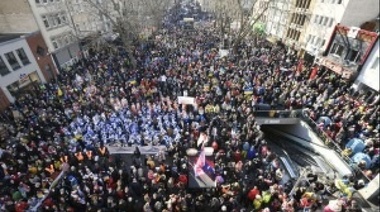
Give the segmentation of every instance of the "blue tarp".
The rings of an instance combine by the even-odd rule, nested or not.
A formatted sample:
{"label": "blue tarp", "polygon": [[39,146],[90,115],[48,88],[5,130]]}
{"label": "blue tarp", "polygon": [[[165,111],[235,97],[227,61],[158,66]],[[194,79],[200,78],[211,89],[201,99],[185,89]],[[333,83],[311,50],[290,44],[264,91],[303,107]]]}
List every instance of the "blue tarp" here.
{"label": "blue tarp", "polygon": [[365,149],[365,145],[363,141],[364,140],[362,140],[358,138],[354,138],[352,139],[346,144],[345,148],[351,148],[352,150],[352,154],[355,154],[361,152]]}
{"label": "blue tarp", "polygon": [[371,167],[372,163],[371,159],[369,155],[361,152],[357,153],[350,159],[352,159],[354,163],[358,163],[363,160],[364,161],[366,162],[366,167],[367,169]]}

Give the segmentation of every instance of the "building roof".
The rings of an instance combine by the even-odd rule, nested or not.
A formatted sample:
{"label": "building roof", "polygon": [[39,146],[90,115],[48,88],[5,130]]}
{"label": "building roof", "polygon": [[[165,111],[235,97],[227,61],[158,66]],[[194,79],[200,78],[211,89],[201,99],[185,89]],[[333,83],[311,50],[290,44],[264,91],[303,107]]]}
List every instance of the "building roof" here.
{"label": "building roof", "polygon": [[25,34],[26,33],[11,33],[7,34],[3,33],[0,33],[0,43],[6,42],[20,37],[21,36]]}

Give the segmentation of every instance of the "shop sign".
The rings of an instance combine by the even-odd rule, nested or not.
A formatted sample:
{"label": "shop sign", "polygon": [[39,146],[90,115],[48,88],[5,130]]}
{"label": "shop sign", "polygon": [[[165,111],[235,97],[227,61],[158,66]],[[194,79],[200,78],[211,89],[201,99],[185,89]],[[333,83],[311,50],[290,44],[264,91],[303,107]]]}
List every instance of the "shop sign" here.
{"label": "shop sign", "polygon": [[342,67],[338,64],[335,63],[331,61],[326,58],[321,58],[320,63],[320,64],[333,71],[340,75],[342,75]]}

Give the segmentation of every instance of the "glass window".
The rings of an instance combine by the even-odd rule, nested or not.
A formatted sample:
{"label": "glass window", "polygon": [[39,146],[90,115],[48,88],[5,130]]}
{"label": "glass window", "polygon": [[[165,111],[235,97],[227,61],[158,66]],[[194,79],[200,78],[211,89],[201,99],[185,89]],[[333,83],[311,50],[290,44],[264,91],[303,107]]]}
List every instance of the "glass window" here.
{"label": "glass window", "polygon": [[330,18],[329,27],[333,27],[332,26],[334,22],[334,18]]}
{"label": "glass window", "polygon": [[319,19],[319,15],[316,15],[315,18],[314,23],[318,23]]}
{"label": "glass window", "polygon": [[0,57],[0,75],[3,76],[4,76],[10,73],[9,69],[8,68],[3,60],[1,56]]}
{"label": "glass window", "polygon": [[21,68],[21,67],[15,56],[13,52],[9,52],[5,54],[5,56],[8,62],[11,66],[13,70],[17,70],[17,69]]}
{"label": "glass window", "polygon": [[36,5],[37,4],[40,4],[40,0],[35,0]]}
{"label": "glass window", "polygon": [[324,19],[323,25],[326,26],[327,26],[329,19],[330,18],[326,17]]}
{"label": "glass window", "polygon": [[350,50],[348,55],[347,56],[347,60],[351,61],[352,62],[357,62],[357,60],[360,54],[359,55],[359,51],[355,50]]}
{"label": "glass window", "polygon": [[61,19],[63,23],[66,23],[67,21],[65,13],[62,13],[61,15]]}
{"label": "glass window", "polygon": [[49,28],[50,27],[48,19],[46,15],[43,15],[42,18],[42,20],[46,28]]}
{"label": "glass window", "polygon": [[56,25],[57,27],[57,20],[55,16],[53,14],[51,17],[51,22],[52,20],[54,28]]}
{"label": "glass window", "polygon": [[321,44],[321,46],[322,48],[325,44],[326,40],[324,39]]}
{"label": "glass window", "polygon": [[331,53],[336,55],[341,56],[344,50],[344,46],[343,46],[339,44],[335,43],[334,44],[330,52]]}
{"label": "glass window", "polygon": [[44,1],[42,2],[46,4],[47,2],[47,0],[41,0]]}
{"label": "glass window", "polygon": [[24,50],[25,49],[19,48],[21,49],[17,49],[16,52],[23,65],[26,65],[30,63],[30,62]]}
{"label": "glass window", "polygon": [[337,3],[338,4],[342,4],[342,0],[338,0]]}
{"label": "glass window", "polygon": [[56,17],[56,21],[58,25],[61,25],[62,23],[59,13],[58,15],[57,13]]}
{"label": "glass window", "polygon": [[321,16],[319,20],[319,24],[322,24],[323,23],[323,19],[326,17]]}
{"label": "glass window", "polygon": [[58,49],[59,48],[58,43],[56,40],[52,40],[52,44],[55,49]]}

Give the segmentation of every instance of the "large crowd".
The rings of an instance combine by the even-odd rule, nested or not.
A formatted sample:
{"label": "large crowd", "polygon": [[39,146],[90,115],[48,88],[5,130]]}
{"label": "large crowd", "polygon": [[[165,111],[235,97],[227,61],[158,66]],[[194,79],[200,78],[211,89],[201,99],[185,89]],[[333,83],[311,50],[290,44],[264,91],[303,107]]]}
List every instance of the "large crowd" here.
{"label": "large crowd", "polygon": [[[127,53],[121,48],[106,48],[80,60],[69,68],[62,70],[55,81],[41,85],[32,92],[19,97],[1,116],[10,135],[0,145],[0,211],[27,211],[33,209],[43,200],[38,210],[43,211],[202,211],[294,211],[324,207],[324,211],[361,211],[359,205],[343,192],[333,204],[326,205],[323,201],[326,195],[331,195],[327,187],[317,180],[313,181],[313,186],[300,186],[293,195],[288,195],[292,187],[280,183],[285,173],[276,154],[268,145],[265,136],[255,122],[255,105],[264,104],[274,107],[280,105],[286,110],[308,108],[308,114],[331,139],[343,148],[350,139],[359,138],[366,142],[364,152],[372,158],[371,167],[358,163],[368,178],[372,178],[378,173],[379,157],[379,112],[378,99],[366,99],[364,94],[357,94],[352,91],[349,83],[330,71],[320,71],[314,79],[310,79],[311,64],[304,64],[302,72],[298,68],[298,59],[285,48],[262,40],[255,42],[248,39],[227,57],[221,57],[216,48],[220,40],[212,28],[198,28],[194,31],[188,31],[170,24],[177,17],[173,14],[165,18],[169,28],[160,29],[149,41],[135,47],[133,54],[137,64],[132,64]],[[189,159],[185,152],[190,148],[198,148],[197,139],[202,134],[207,134],[210,139],[206,145],[214,147],[215,171],[217,182],[216,188],[200,189],[188,189],[189,173]],[[165,145],[168,152],[155,155],[142,155],[137,148],[133,155],[126,161],[121,157],[110,155],[107,146],[116,144],[130,146]],[[178,96],[196,97],[196,105],[184,105],[177,103]],[[357,188],[358,179],[343,181],[347,187]],[[329,123],[320,121],[320,117],[329,117]],[[20,114],[15,118],[10,111],[16,111]],[[61,179],[60,172],[65,171]]]}

